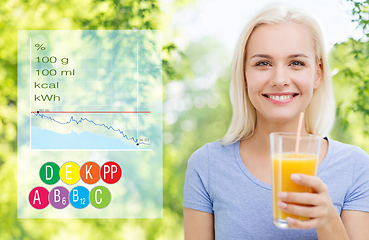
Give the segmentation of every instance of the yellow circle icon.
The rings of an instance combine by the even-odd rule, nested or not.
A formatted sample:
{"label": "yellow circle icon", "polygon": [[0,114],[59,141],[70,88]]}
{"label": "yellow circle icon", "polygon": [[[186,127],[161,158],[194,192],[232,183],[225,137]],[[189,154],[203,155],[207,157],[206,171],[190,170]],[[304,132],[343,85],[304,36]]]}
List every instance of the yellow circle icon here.
{"label": "yellow circle icon", "polygon": [[60,169],[60,177],[64,183],[69,184],[73,184],[77,183],[80,179],[80,173],[79,175],[80,169],[79,165],[73,162],[65,162]]}

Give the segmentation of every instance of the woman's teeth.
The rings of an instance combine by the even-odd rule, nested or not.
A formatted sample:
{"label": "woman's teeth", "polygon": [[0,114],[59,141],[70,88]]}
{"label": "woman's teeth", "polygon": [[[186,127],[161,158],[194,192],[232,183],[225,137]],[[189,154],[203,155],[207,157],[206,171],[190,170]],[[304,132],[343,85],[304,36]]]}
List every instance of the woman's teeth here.
{"label": "woman's teeth", "polygon": [[280,95],[282,96],[274,95],[268,95],[268,98],[272,99],[276,101],[285,101],[290,99],[294,96],[292,95]]}

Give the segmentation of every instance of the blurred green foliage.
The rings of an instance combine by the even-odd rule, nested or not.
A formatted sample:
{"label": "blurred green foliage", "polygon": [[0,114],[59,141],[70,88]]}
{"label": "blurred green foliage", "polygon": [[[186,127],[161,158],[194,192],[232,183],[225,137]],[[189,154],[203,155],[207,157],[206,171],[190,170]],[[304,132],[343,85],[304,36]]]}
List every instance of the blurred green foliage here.
{"label": "blurred green foliage", "polygon": [[353,17],[352,21],[355,22],[357,22],[359,27],[363,28],[363,32],[368,38],[369,36],[369,1],[367,0],[363,0],[359,1],[355,0],[347,0],[347,1],[352,3],[353,7],[351,13]]}
{"label": "blurred green foliage", "polygon": [[332,137],[341,141],[359,146],[369,152],[369,81],[369,43],[367,39],[369,36],[369,1],[360,1],[348,0],[352,5],[352,21],[358,23],[358,28],[362,29],[365,39],[355,40],[351,38],[344,42],[335,45],[330,54],[330,64],[332,71],[335,75],[333,77],[337,107],[337,116],[335,126],[331,133]]}
{"label": "blurred green foliage", "polygon": [[[164,178],[165,186],[164,192],[168,191],[168,195],[164,194],[164,202],[170,206],[170,210],[182,217],[183,208],[182,204],[184,180],[188,159],[192,153],[206,143],[221,139],[227,130],[232,111],[229,98],[229,91],[230,69],[228,68],[216,78],[211,80],[208,76],[212,74],[215,69],[223,68],[213,61],[215,57],[220,62],[230,58],[225,52],[224,47],[216,40],[210,37],[206,37],[196,42],[191,42],[186,49],[185,53],[186,57],[181,59],[179,63],[175,65],[175,71],[183,73],[184,80],[177,79],[165,85],[165,90],[167,97],[164,106],[166,116],[172,116],[175,120],[164,118]],[[205,87],[202,83],[210,82]],[[225,64],[229,65],[230,61]]]}

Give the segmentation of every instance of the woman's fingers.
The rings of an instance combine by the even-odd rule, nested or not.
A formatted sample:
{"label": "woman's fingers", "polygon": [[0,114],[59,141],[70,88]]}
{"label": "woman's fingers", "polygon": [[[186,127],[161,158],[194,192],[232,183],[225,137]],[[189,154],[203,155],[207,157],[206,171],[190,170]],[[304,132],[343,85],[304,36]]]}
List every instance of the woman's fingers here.
{"label": "woman's fingers", "polygon": [[277,204],[280,209],[285,212],[291,214],[305,217],[316,218],[324,217],[327,213],[325,208],[319,205],[320,206],[307,206],[299,205],[288,203],[282,202],[278,202]]}
{"label": "woman's fingers", "polygon": [[282,192],[278,193],[278,198],[284,202],[291,203],[299,204],[312,205],[317,205],[322,204],[323,199],[317,197],[315,193],[307,193],[289,192]]}
{"label": "woman's fingers", "polygon": [[292,174],[291,179],[296,183],[304,186],[311,187],[314,191],[314,193],[302,192],[281,192],[277,194],[281,201],[282,202],[278,202],[278,206],[285,212],[296,215],[301,216],[313,218],[322,218],[328,214],[328,203],[329,205],[327,194],[328,194],[328,190],[326,186],[322,180],[315,176],[311,176],[303,174]]}
{"label": "woman's fingers", "polygon": [[328,191],[327,187],[322,180],[315,176],[312,176],[304,174],[291,174],[291,180],[296,183],[300,185],[301,185],[313,188],[316,193],[326,192]]}
{"label": "woman's fingers", "polygon": [[314,228],[317,224],[318,223],[318,219],[312,219],[305,221],[301,221],[290,217],[286,217],[288,218],[286,219],[290,226],[295,227],[293,228],[304,229],[310,229]]}
{"label": "woman's fingers", "polygon": [[328,191],[327,187],[322,180],[317,177],[303,174],[291,174],[291,180],[297,184],[311,188],[314,192],[282,192],[278,193],[278,197],[281,201],[277,203],[280,209],[284,212],[299,216],[308,217],[310,218],[310,220],[302,221],[292,218],[287,218],[287,220],[291,226],[301,229],[310,229],[314,227],[320,226],[328,222],[330,218],[334,212],[334,207],[329,197]]}

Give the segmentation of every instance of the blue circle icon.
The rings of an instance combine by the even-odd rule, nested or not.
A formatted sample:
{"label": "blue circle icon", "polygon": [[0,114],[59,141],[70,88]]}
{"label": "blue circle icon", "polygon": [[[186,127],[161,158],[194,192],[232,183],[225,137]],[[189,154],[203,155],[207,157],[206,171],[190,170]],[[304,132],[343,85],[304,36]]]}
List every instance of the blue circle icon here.
{"label": "blue circle icon", "polygon": [[82,186],[77,186],[70,191],[69,197],[69,201],[72,206],[78,209],[82,209],[88,206],[90,202],[89,199],[89,190],[86,188]]}

